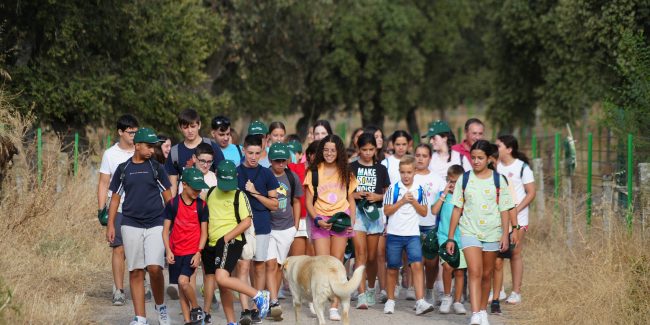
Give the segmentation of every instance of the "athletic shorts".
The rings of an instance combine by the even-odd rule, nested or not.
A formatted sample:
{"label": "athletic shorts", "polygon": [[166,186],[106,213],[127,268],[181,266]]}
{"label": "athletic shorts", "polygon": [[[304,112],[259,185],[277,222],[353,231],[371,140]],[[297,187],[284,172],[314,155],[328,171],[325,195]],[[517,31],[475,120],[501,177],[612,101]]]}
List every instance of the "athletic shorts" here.
{"label": "athletic shorts", "polygon": [[[312,222],[311,229],[311,239],[315,240],[324,238],[335,237],[339,237],[350,238],[354,237],[354,231],[350,232],[345,231],[341,232],[337,232],[330,230],[320,228],[316,227],[312,220],[309,220]],[[330,220],[330,216],[326,216],[316,215],[324,221]],[[345,212],[349,214],[349,210]]]}
{"label": "athletic shorts", "polygon": [[297,231],[293,226],[289,228],[284,230],[271,230],[270,237],[268,247],[267,261],[274,259],[276,259],[278,264],[283,264],[287,257],[292,243],[295,237]]}
{"label": "athletic shorts", "polygon": [[162,232],[163,226],[158,226],[150,228],[140,228],[122,225],[121,230],[128,270],[131,271],[138,269],[143,269],[147,266],[156,265],[163,267],[165,263],[165,250],[162,238]]}
{"label": "athletic shorts", "polygon": [[298,238],[299,237],[308,237],[308,232],[306,218],[301,218],[299,222],[299,225],[298,230],[295,235],[294,237]]}
{"label": "athletic shorts", "polygon": [[[356,231],[364,232],[369,235],[376,234],[382,234],[385,228],[384,223],[381,216],[376,220],[371,220],[364,215],[357,213],[353,230]],[[358,206],[356,211],[360,211]]]}
{"label": "athletic shorts", "polygon": [[269,245],[270,238],[270,234],[256,234],[255,238],[255,252],[253,258],[254,262],[264,262],[267,260]]}
{"label": "athletic shorts", "polygon": [[402,265],[402,252],[406,250],[408,263],[409,265],[413,263],[422,261],[422,253],[420,237],[418,236],[401,236],[388,234],[386,241],[386,255],[387,267],[391,269],[399,269]]}
{"label": "athletic shorts", "polygon": [[109,243],[109,246],[113,248],[118,247],[123,245],[122,235],[121,232],[121,228],[122,220],[123,216],[121,212],[117,212],[116,217],[114,223],[116,231],[115,233],[115,237],[113,243]]}
{"label": "athletic shorts", "polygon": [[193,255],[174,256],[174,264],[169,264],[169,284],[178,284],[178,280],[181,275],[189,277],[194,273],[196,269],[191,266],[191,259],[195,256]]}
{"label": "athletic shorts", "polygon": [[220,237],[217,241],[215,246],[206,246],[202,252],[202,257],[204,269],[206,274],[215,274],[218,269],[224,269],[230,274],[232,274],[242,253],[244,245],[242,241],[238,240],[232,240],[226,244],[223,237]]}
{"label": "athletic shorts", "polygon": [[482,251],[487,252],[498,252],[499,248],[500,242],[486,242],[478,240],[476,237],[464,235],[461,237],[461,241],[460,245],[462,250],[469,247],[478,247],[482,248]]}

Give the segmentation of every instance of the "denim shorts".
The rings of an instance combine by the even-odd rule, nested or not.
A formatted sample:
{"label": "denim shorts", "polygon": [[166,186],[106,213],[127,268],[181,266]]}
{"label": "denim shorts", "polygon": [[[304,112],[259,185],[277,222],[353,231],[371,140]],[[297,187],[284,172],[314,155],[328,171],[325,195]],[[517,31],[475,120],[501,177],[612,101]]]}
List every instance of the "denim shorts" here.
{"label": "denim shorts", "polygon": [[[384,230],[384,223],[381,216],[376,220],[371,220],[364,215],[359,213],[357,213],[354,226],[353,225],[353,230],[356,231],[364,232],[369,235],[374,234],[382,234]],[[356,211],[360,211],[358,206]]]}
{"label": "denim shorts", "polygon": [[418,236],[401,236],[388,234],[386,241],[386,253],[387,267],[391,269],[399,269],[402,265],[402,254],[403,250],[406,250],[408,262],[410,264],[422,261],[422,253],[420,237]]}
{"label": "denim shorts", "polygon": [[478,240],[476,237],[464,235],[461,238],[461,243],[459,244],[463,250],[464,249],[470,247],[478,247],[482,248],[482,251],[489,252],[498,252],[499,248],[500,242],[486,242]]}

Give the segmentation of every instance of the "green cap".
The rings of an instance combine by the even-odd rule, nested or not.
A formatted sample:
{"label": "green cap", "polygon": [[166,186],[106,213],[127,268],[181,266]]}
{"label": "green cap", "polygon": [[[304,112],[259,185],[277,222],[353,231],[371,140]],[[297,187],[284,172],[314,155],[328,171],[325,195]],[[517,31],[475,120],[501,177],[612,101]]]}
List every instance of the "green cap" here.
{"label": "green cap", "polygon": [[235,165],[233,161],[227,160],[222,160],[217,167],[217,186],[220,190],[225,191],[229,191],[236,190],[238,186],[237,170]]}
{"label": "green cap", "polygon": [[289,160],[290,158],[290,154],[289,149],[288,149],[286,144],[278,142],[272,144],[269,149],[268,156],[269,160],[273,161],[274,160]]}
{"label": "green cap", "polygon": [[339,212],[335,214],[326,222],[332,224],[331,230],[337,232],[342,232],[346,230],[347,228],[351,226],[351,220],[349,215],[344,212]]}
{"label": "green cap", "polygon": [[[439,253],[438,251],[440,258],[441,258],[451,266],[451,267],[456,268],[459,266],[460,262],[460,248],[455,240],[446,240],[441,246],[440,244]],[[452,255],[448,254],[446,247],[448,242],[453,242],[455,245],[454,252]]]}
{"label": "green cap", "polygon": [[428,127],[428,131],[427,131],[426,135],[422,136],[424,138],[435,136],[435,135],[447,132],[451,132],[451,130],[449,126],[446,122],[440,120],[436,120],[438,121],[431,122]]}
{"label": "green cap", "polygon": [[181,177],[181,181],[184,182],[193,189],[196,190],[209,189],[209,186],[205,183],[204,178],[202,172],[198,169],[194,167],[190,167],[183,170]]}
{"label": "green cap", "polygon": [[369,220],[374,221],[378,220],[380,216],[379,208],[378,208],[376,204],[370,202],[365,198],[364,198],[359,201],[357,208],[360,214],[365,215]]}
{"label": "green cap", "polygon": [[135,134],[134,139],[134,143],[145,143],[154,144],[159,142],[159,140],[156,134],[152,129],[146,128],[139,128]]}
{"label": "green cap", "polygon": [[294,141],[289,141],[287,144],[287,146],[291,152],[296,153],[302,153],[303,147],[302,149],[302,145],[300,142],[293,140]]}
{"label": "green cap", "polygon": [[437,229],[433,228],[426,233],[422,239],[422,253],[425,258],[430,259],[434,259],[438,254],[438,250]]}
{"label": "green cap", "polygon": [[260,135],[258,134],[264,135],[268,134],[268,128],[263,122],[256,120],[252,122],[251,122],[248,127],[248,134],[251,135]]}

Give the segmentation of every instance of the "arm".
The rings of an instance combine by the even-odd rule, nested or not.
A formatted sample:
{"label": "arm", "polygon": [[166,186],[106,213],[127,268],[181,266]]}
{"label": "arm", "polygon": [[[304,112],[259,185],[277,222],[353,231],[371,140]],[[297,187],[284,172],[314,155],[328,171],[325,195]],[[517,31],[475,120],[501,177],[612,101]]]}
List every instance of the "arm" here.
{"label": "arm", "polygon": [[[170,197],[173,197],[177,195],[178,189],[178,175],[169,175],[169,180],[171,184],[171,186],[169,190],[171,191]],[[169,200],[165,200],[166,203]]]}
{"label": "arm", "polygon": [[301,209],[300,198],[294,197],[292,204],[293,213],[294,219],[294,225],[296,229],[296,231],[299,227],[300,218],[301,214]]}
{"label": "arm", "polygon": [[509,218],[513,213],[509,212],[514,210],[515,209],[511,209],[509,210],[500,212],[502,227],[503,231],[501,240],[500,241],[500,251],[503,252],[507,250],[508,250],[509,242],[509,233],[508,229],[510,222]]}
{"label": "arm", "polygon": [[[455,206],[452,213],[448,235],[448,240],[453,240],[461,215],[462,208]],[[454,246],[453,243],[447,243],[447,252],[451,254],[457,249],[460,249]]]}
{"label": "arm", "polygon": [[162,192],[163,201],[165,202],[165,205],[169,204],[169,203],[172,198],[171,191],[172,190],[168,189]]}
{"label": "arm", "polygon": [[384,212],[387,217],[392,215],[401,207],[407,203],[406,199],[407,195],[403,196],[403,197],[393,204],[384,205]]}
{"label": "arm", "polygon": [[276,211],[279,207],[279,203],[277,199],[277,189],[269,190],[266,196],[262,195],[255,187],[253,183],[249,179],[246,184],[246,189],[250,194],[254,195],[257,200],[268,209],[271,211]]}
{"label": "arm", "polygon": [[206,241],[208,236],[207,231],[207,222],[201,222],[201,232],[198,250],[192,258],[191,261],[191,266],[194,268],[198,268],[201,262],[201,252],[205,246]]}
{"label": "arm", "polygon": [[355,224],[356,218],[356,202],[354,196],[353,197],[352,193],[348,193],[348,199],[351,222],[351,226],[352,225],[349,229],[350,229],[350,232]]}
{"label": "arm", "polygon": [[250,227],[252,220],[253,219],[249,216],[244,219],[232,230],[225,235],[224,236],[224,240],[226,243],[229,242],[238,236],[242,234]]}
{"label": "arm", "polygon": [[111,200],[109,209],[108,214],[108,221],[106,233],[106,238],[109,243],[113,243],[115,236],[115,220],[118,208],[120,203],[121,195],[117,194],[118,193],[113,193]]}
{"label": "arm", "polygon": [[426,200],[424,200],[423,204],[419,204],[415,198],[413,198],[412,202],[410,202],[414,207],[417,213],[422,217],[426,217],[427,215],[427,204]]}
{"label": "arm", "polygon": [[170,265],[175,263],[173,254],[170,247],[169,236],[171,225],[171,220],[167,219],[165,219],[163,225],[163,230],[162,235],[166,253],[166,257],[167,261]]}
{"label": "arm", "polygon": [[98,209],[101,210],[106,206],[106,200],[108,196],[108,191],[110,180],[110,175],[101,173],[99,174],[98,191]]}
{"label": "arm", "polygon": [[[305,193],[306,203],[306,209],[311,219],[306,222],[312,222],[312,225],[313,224],[317,217],[317,213],[313,204],[313,194],[310,189],[307,185],[306,189],[307,189]],[[318,227],[325,229],[330,229],[332,225],[323,220],[318,219]]]}
{"label": "arm", "polygon": [[526,195],[519,205],[516,208],[516,210],[517,214],[524,209],[529,206],[529,205],[535,197],[536,196],[536,192],[535,183],[531,182],[532,183],[524,184],[524,188],[526,193]]}

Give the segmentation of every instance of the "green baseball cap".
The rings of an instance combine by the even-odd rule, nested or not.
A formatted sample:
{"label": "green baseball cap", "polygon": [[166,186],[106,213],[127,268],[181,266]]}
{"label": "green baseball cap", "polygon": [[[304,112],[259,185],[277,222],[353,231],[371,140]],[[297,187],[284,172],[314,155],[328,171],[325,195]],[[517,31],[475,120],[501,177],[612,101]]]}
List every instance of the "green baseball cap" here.
{"label": "green baseball cap", "polygon": [[300,142],[293,140],[295,141],[289,141],[287,144],[287,146],[291,152],[296,153],[302,153],[303,147],[302,149],[302,145]]}
{"label": "green baseball cap", "polygon": [[[440,258],[441,258],[451,266],[451,267],[456,268],[459,266],[460,262],[460,252],[459,250],[460,248],[455,240],[446,240],[441,246],[440,244],[439,253],[438,251]],[[446,247],[448,242],[453,242],[455,245],[454,253],[451,255],[448,253]]]}
{"label": "green baseball cap", "polygon": [[422,253],[425,258],[430,259],[434,259],[438,254],[438,250],[437,229],[435,228],[428,231],[422,239]]}
{"label": "green baseball cap", "polygon": [[279,143],[274,143],[270,146],[268,154],[269,160],[273,161],[274,160],[289,160],[290,158],[290,154],[289,149],[288,149],[286,144],[277,142]]}
{"label": "green baseball cap", "polygon": [[326,222],[332,224],[331,230],[337,232],[342,232],[346,230],[347,228],[351,226],[351,220],[349,215],[344,212],[339,212],[335,214]]}
{"label": "green baseball cap", "polygon": [[374,221],[378,220],[380,216],[380,215],[379,209],[375,203],[369,202],[366,198],[362,198],[359,202],[357,206],[359,213],[360,213],[366,216],[369,220]]}
{"label": "green baseball cap", "polygon": [[158,136],[156,134],[152,129],[146,128],[139,128],[135,134],[134,139],[134,143],[145,143],[154,144],[159,142]]}
{"label": "green baseball cap", "polygon": [[439,120],[435,120],[437,121],[434,121],[429,124],[427,133],[423,136],[421,137],[424,138],[431,137],[436,135],[439,134],[447,132],[451,132],[451,130],[449,126],[446,122]]}
{"label": "green baseball cap", "polygon": [[181,177],[181,181],[185,183],[193,189],[196,190],[209,189],[210,187],[205,183],[203,175],[201,171],[194,167],[190,167],[183,170]]}
{"label": "green baseball cap", "polygon": [[248,127],[248,134],[251,135],[260,135],[258,134],[264,135],[268,134],[268,128],[263,122],[256,120],[252,122],[251,122]]}
{"label": "green baseball cap", "polygon": [[238,185],[237,170],[235,165],[233,161],[227,160],[222,160],[217,167],[217,186],[220,190],[225,191],[232,191],[237,189]]}

